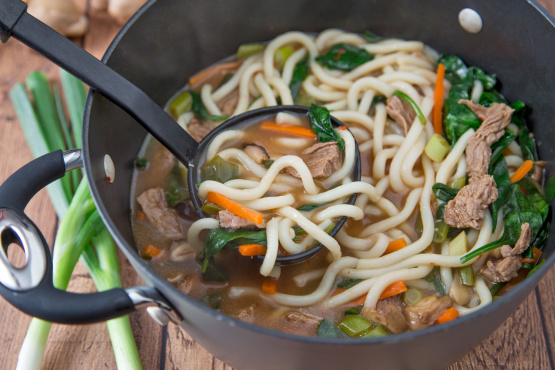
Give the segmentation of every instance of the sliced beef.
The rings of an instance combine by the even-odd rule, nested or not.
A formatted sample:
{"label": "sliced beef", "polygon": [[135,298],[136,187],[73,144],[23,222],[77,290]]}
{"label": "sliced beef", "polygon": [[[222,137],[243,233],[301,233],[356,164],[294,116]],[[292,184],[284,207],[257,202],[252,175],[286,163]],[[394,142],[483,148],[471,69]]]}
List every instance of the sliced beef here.
{"label": "sliced beef", "polygon": [[218,215],[220,223],[220,227],[226,228],[227,229],[231,229],[235,230],[245,228],[264,228],[266,227],[265,223],[258,225],[227,210],[219,211]]}
{"label": "sliced beef", "polygon": [[518,275],[518,271],[522,264],[520,260],[522,258],[521,254],[529,247],[531,239],[531,231],[528,223],[523,223],[521,226],[521,233],[513,249],[510,245],[505,245],[499,248],[502,259],[497,261],[488,261],[485,267],[480,270],[480,273],[485,277],[492,282],[505,282],[512,279]]}
{"label": "sliced beef", "polygon": [[408,324],[401,307],[400,295],[378,301],[376,309],[366,309],[363,311],[363,315],[370,320],[374,322],[382,325],[388,329],[391,333],[395,334],[404,332],[408,330]]}
{"label": "sliced beef", "polygon": [[265,160],[269,160],[270,158],[269,154],[267,152],[264,147],[256,144],[250,143],[248,143],[243,145],[243,149],[247,155],[257,163],[260,164]]}
{"label": "sliced beef", "polygon": [[459,104],[464,104],[474,112],[483,122],[475,133],[469,140],[466,150],[467,160],[467,172],[471,178],[476,176],[478,177],[486,174],[491,156],[491,151],[490,146],[497,141],[503,136],[505,127],[510,123],[511,117],[514,110],[505,104],[494,103],[491,107],[487,108],[467,100],[459,100]]}
{"label": "sliced beef", "polygon": [[225,96],[220,100],[216,103],[221,112],[223,116],[228,116],[232,115],[237,105],[239,97],[239,93],[238,89],[235,89],[234,91],[230,93]]}
{"label": "sliced beef", "polygon": [[[336,142],[326,142],[324,143],[318,143],[306,149],[301,153],[301,157],[310,171],[313,178],[319,179],[326,178],[330,176],[341,167],[341,154]],[[300,178],[298,173],[293,167],[287,167],[285,171],[295,177]]]}
{"label": "sliced beef", "polygon": [[486,266],[481,269],[480,272],[485,278],[494,283],[501,282],[506,282],[512,279],[518,275],[517,271],[519,270],[522,264],[519,256],[510,256],[496,262],[488,261]]}
{"label": "sliced beef", "polygon": [[196,118],[191,119],[191,120],[187,126],[187,131],[198,143],[212,130],[210,123],[201,120]]}
{"label": "sliced beef", "polygon": [[444,222],[451,226],[458,228],[464,228],[471,227],[477,229],[481,227],[485,213],[486,208],[497,199],[498,193],[493,177],[488,175],[484,175],[462,188],[453,200],[449,201],[445,207],[444,218]]}
{"label": "sliced beef", "polygon": [[543,180],[544,168],[547,162],[543,161],[535,161],[534,164],[532,173],[531,178],[537,183],[541,185]]}
{"label": "sliced beef", "polygon": [[307,314],[296,311],[292,311],[286,313],[283,317],[287,324],[283,326],[283,330],[288,333],[307,336],[312,336],[316,335],[319,326],[323,318],[318,316]]}
{"label": "sliced beef", "polygon": [[430,326],[437,320],[440,315],[448,309],[453,306],[453,302],[451,298],[447,296],[440,297],[436,295],[430,295],[425,297],[419,302],[412,306],[408,306],[404,308],[404,314],[409,326],[411,330],[419,330]]}
{"label": "sliced beef", "polygon": [[416,117],[416,113],[409,103],[397,96],[393,95],[387,99],[387,103],[386,108],[387,112],[395,121],[398,125],[402,127],[406,135],[413,122]]}
{"label": "sliced beef", "polygon": [[508,245],[505,245],[499,249],[501,249],[501,255],[504,257],[519,256],[529,247],[531,239],[531,232],[530,227],[528,223],[523,223],[521,226],[521,233],[516,243],[514,248],[512,248]]}
{"label": "sliced beef", "polygon": [[180,222],[179,217],[176,211],[169,207],[165,197],[165,191],[161,188],[153,188],[142,193],[137,199],[147,219],[158,231],[169,239],[176,240],[184,238],[186,234]]}

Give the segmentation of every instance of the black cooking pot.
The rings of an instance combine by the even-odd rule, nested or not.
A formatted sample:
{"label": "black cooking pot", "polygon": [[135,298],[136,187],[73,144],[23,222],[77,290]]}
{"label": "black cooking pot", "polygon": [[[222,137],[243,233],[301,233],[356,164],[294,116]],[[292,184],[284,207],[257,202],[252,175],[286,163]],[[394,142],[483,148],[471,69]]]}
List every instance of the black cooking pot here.
{"label": "black cooking pot", "polygon": [[[441,52],[458,55],[469,64],[496,73],[502,83],[501,91],[509,101],[524,100],[531,109],[528,119],[531,131],[536,133],[540,158],[547,161],[547,174],[553,173],[554,147],[544,141],[555,136],[551,122],[555,114],[555,106],[551,101],[555,93],[555,69],[550,65],[555,58],[555,31],[552,18],[535,1],[505,0],[475,1],[391,0],[306,0],[256,1],[252,0],[218,1],[181,1],[160,0],[148,2],[120,32],[102,60],[137,85],[162,106],[197,71],[235,52],[238,44],[269,40],[289,30],[316,32],[333,27],[358,32],[369,30],[380,35],[422,41]],[[537,273],[520,284],[507,295],[475,313],[440,326],[378,339],[344,340],[299,337],[254,326],[223,315],[186,296],[151,270],[138,255],[132,234],[130,210],[133,163],[147,133],[125,113],[101,96],[90,91],[86,104],[83,149],[84,163],[96,205],[112,234],[148,287],[77,296],[49,289],[47,275],[35,290],[18,290],[3,286],[0,290],[11,302],[33,314],[64,322],[90,322],[123,314],[142,303],[155,303],[160,307],[157,313],[161,319],[168,313],[196,340],[216,357],[237,368],[267,369],[396,368],[441,368],[457,360],[491,334],[524,300],[554,261],[555,238],[550,237],[544,253],[548,260]],[[50,179],[60,175],[60,160],[71,165],[75,154],[42,159],[43,179],[29,183],[30,193]],[[476,10],[483,20],[483,30],[478,33],[467,33],[458,23],[459,12],[466,7]],[[110,154],[116,169],[116,181],[110,185],[106,180],[103,157]],[[14,208],[29,199],[14,199]],[[5,214],[0,209],[0,228]],[[54,176],[47,167],[59,170]]]}

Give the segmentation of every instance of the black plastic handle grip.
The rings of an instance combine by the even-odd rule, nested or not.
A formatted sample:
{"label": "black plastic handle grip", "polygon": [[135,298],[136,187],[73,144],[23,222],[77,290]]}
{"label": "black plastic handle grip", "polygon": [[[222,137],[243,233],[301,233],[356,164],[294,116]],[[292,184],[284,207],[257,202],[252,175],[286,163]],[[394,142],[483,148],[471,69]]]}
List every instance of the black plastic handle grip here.
{"label": "black plastic handle grip", "polygon": [[[52,274],[52,261],[48,245],[43,236],[35,225],[23,212],[29,200],[41,189],[51,182],[63,177],[66,171],[63,152],[55,151],[39,158],[26,165],[9,177],[0,188],[0,222],[10,225],[9,215],[16,215],[29,232],[36,236],[34,240],[42,245],[36,247],[46,256],[45,260],[44,275],[37,284],[18,284],[17,279],[13,279],[17,288],[7,287],[2,279],[6,276],[11,278],[10,271],[18,272],[30,267],[26,266],[20,269],[4,264],[0,269],[0,294],[13,305],[24,312],[47,321],[72,324],[97,322],[106,320],[132,312],[135,308],[132,301],[124,289],[118,288],[99,293],[83,294],[71,293],[56,289],[53,285]],[[13,229],[4,227],[0,225],[0,235],[2,244],[15,234]],[[31,254],[26,258],[36,258]],[[22,242],[30,243],[32,241],[26,240]],[[29,272],[36,275],[36,271]]]}
{"label": "black plastic handle grip", "polygon": [[180,127],[169,115],[141,90],[123,77],[77,45],[27,13],[25,4],[20,0],[0,0],[0,36],[3,42],[12,36],[44,56],[75,76],[127,112],[158,140],[163,144],[184,164],[191,164],[196,154],[198,146],[197,142]]}

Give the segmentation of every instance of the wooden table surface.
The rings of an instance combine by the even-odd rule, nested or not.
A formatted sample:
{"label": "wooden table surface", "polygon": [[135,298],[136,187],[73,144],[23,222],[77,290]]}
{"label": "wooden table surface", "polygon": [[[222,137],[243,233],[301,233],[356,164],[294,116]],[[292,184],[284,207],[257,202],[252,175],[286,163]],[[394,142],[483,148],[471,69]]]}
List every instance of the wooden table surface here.
{"label": "wooden table surface", "polygon": [[[451,369],[513,368],[526,369],[554,369],[555,336],[555,267],[551,269],[539,285],[513,315],[484,342],[458,362],[452,365]],[[16,170],[32,159],[31,155],[9,99],[9,91],[16,82],[23,81],[31,70],[42,70],[54,81],[58,76],[58,68],[12,38],[7,44],[0,46],[0,183]],[[212,356],[195,342],[180,328],[174,325],[161,327],[152,320],[143,309],[130,315],[131,322],[144,369],[232,369]],[[43,369],[115,369],[116,365],[105,323],[77,326],[53,325],[45,353]],[[0,365],[2,369],[15,369],[18,354],[31,318],[11,307],[0,298]],[[75,41],[99,59],[119,28],[106,14],[87,11],[90,21],[89,31],[86,36]],[[44,189],[31,201],[26,211],[41,229],[49,243],[53,243],[58,219]],[[90,292],[95,290],[94,285],[83,266],[79,264],[73,275],[69,290],[77,292]],[[123,255],[121,259],[122,279],[125,287],[140,285],[141,281]],[[555,15],[555,2],[551,0],[541,0],[545,7]],[[80,0],[83,9],[88,9],[88,0]]]}

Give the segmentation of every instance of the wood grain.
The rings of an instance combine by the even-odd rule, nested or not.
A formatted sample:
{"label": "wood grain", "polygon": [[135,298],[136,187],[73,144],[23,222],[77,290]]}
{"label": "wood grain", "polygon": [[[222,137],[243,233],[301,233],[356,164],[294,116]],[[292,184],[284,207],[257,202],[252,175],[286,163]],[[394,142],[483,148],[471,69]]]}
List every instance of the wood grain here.
{"label": "wood grain", "polygon": [[[555,347],[555,269],[552,268],[537,288],[508,320],[480,345],[458,362],[452,365],[449,369],[482,369],[486,368],[543,369],[553,368]],[[9,91],[14,84],[24,79],[31,70],[43,70],[50,79],[57,80],[57,67],[12,39],[6,44],[0,46],[0,182],[4,181],[9,175],[32,159],[9,99]],[[155,369],[230,370],[233,369],[212,356],[195,342],[180,328],[173,325],[163,328],[153,322],[144,310],[129,315],[144,369]],[[115,369],[116,365],[105,323],[78,326],[53,325],[45,353],[43,369]],[[18,353],[30,321],[29,317],[19,312],[0,299],[0,358],[3,369],[15,369]],[[85,10],[90,18],[90,30],[84,38],[75,41],[99,59],[119,28],[105,13],[88,12],[87,0],[78,0],[80,8]],[[54,211],[45,191],[41,191],[30,203],[26,211],[42,230],[51,245],[54,239],[57,222]],[[79,264],[74,273],[69,289],[78,292],[90,292],[96,289],[83,266]],[[123,285],[127,287],[140,284],[140,279],[124,257],[120,255]],[[555,10],[555,0],[542,0],[542,4],[554,14]]]}

